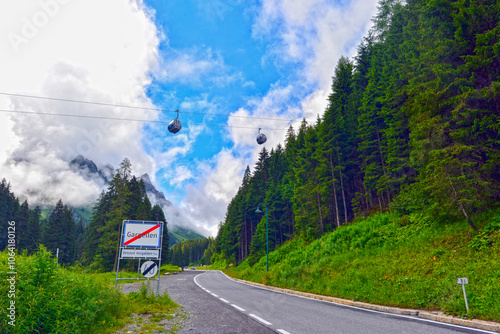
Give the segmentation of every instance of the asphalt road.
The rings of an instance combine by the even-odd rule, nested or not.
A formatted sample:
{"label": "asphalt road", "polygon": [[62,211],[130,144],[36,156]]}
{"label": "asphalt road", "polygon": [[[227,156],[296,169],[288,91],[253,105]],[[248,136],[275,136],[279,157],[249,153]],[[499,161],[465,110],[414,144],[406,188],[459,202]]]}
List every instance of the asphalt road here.
{"label": "asphalt road", "polygon": [[[408,334],[441,334],[464,333],[491,333],[491,332],[444,324],[408,316],[402,316],[361,309],[277,292],[252,286],[234,281],[217,271],[208,271],[200,273],[195,271],[196,275],[193,279],[197,286],[198,290],[191,288],[190,292],[200,296],[200,292],[206,296],[211,297],[211,305],[208,310],[213,313],[215,317],[219,317],[221,307],[225,312],[229,311],[246,317],[245,324],[250,324],[249,320],[253,320],[276,332],[284,334],[288,333],[293,334],[333,333],[352,334],[368,333],[373,334],[403,333]],[[264,333],[261,328],[255,329],[251,328],[241,329],[241,324],[233,322],[229,325],[237,327],[237,333]],[[210,333],[202,331],[199,333]],[[169,290],[170,294],[174,291]]]}
{"label": "asphalt road", "polygon": [[[269,334],[275,332],[243,313],[237,311],[231,306],[199,288],[194,281],[194,277],[200,273],[200,271],[185,271],[175,275],[171,275],[161,278],[160,283],[160,293],[167,292],[172,300],[181,305],[186,315],[185,319],[181,321],[182,325],[179,334],[225,334],[242,333]],[[138,290],[139,285],[135,284]],[[151,285],[156,288],[155,284]]]}

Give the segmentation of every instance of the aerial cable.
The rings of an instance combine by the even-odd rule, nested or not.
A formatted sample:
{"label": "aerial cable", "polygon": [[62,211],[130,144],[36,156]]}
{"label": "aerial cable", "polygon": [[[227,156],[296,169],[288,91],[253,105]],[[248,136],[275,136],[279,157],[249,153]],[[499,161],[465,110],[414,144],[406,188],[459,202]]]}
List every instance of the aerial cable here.
{"label": "aerial cable", "polygon": [[[52,116],[69,117],[89,119],[114,120],[112,121],[126,121],[137,122],[150,123],[165,124],[169,124],[172,122],[156,120],[136,119],[114,117],[100,116],[81,115],[69,114],[46,112],[26,111],[14,110],[0,109],[0,112],[7,113],[13,113],[33,115]],[[229,128],[250,129],[254,130],[256,127],[251,127],[237,126],[222,124],[215,124],[195,123],[191,123],[194,125],[201,125],[211,127],[225,127]],[[284,129],[274,128],[275,129],[269,128],[269,130],[284,131],[288,130],[288,128]]]}
{"label": "aerial cable", "polygon": [[[176,110],[171,110],[159,108],[146,107],[116,104],[100,102],[96,102],[80,100],[49,97],[21,94],[2,92],[0,92],[0,95],[4,95],[8,96],[28,98],[39,99],[54,101],[76,103],[104,106],[112,107],[133,109],[142,110],[149,110],[165,112],[176,112]],[[233,118],[238,118],[257,119],[279,121],[287,122],[291,122],[294,120],[274,118],[264,117],[248,116],[225,114],[206,113],[196,112],[188,112],[184,111],[183,113],[187,114],[191,114],[207,116],[213,116]]]}

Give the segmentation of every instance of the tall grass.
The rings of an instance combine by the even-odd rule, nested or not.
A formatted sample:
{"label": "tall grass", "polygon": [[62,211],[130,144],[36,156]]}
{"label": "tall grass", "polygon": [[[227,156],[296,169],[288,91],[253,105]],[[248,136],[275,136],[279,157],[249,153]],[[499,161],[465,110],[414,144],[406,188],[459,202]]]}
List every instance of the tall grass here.
{"label": "tall grass", "polygon": [[[115,290],[106,277],[102,275],[85,274],[80,270],[72,270],[60,268],[47,250],[42,245],[40,251],[32,256],[25,256],[17,255],[16,260],[16,269],[17,275],[15,304],[16,308],[15,321],[15,327],[8,324],[7,309],[11,299],[8,295],[9,284],[6,284],[7,262],[8,252],[0,252],[0,271],[2,275],[2,283],[0,287],[1,318],[0,327],[0,333],[99,333],[109,331],[110,328],[119,328],[125,324],[124,319],[133,311],[135,296],[128,297]],[[177,305],[169,300],[161,300],[162,308],[174,309]],[[142,305],[156,307],[147,301],[141,300]]]}
{"label": "tall grass", "polygon": [[[246,261],[236,268],[226,270],[229,275],[270,285],[326,295],[379,304],[422,309],[437,309],[450,314],[500,321],[500,216],[484,222],[480,233],[473,232],[465,223],[442,225],[433,224],[421,215],[401,217],[391,214],[382,214],[340,228],[309,244],[297,237],[269,255],[270,270],[267,274],[265,256],[252,268]],[[457,277],[467,277],[470,283],[466,287],[470,311],[466,312],[462,289],[456,282]]]}

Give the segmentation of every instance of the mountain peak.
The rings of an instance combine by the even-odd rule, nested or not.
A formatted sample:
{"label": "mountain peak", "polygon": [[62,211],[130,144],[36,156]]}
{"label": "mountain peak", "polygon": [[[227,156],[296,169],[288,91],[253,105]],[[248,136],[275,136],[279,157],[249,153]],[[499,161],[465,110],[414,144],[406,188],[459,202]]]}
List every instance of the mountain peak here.
{"label": "mountain peak", "polygon": [[145,183],[147,183],[152,184],[152,183],[148,174],[146,173],[142,175],[141,178]]}
{"label": "mountain peak", "polygon": [[144,182],[146,190],[150,199],[153,203],[158,204],[163,207],[164,206],[172,206],[172,203],[166,199],[163,192],[158,191],[154,185],[153,185],[149,176],[147,173],[146,173],[141,176],[141,178]]}
{"label": "mountain peak", "polygon": [[86,158],[81,155],[79,155],[70,162],[70,167],[76,172],[77,172],[86,179],[89,180],[91,179],[96,180],[100,183],[107,184],[109,181],[105,174],[101,171],[93,161]]}

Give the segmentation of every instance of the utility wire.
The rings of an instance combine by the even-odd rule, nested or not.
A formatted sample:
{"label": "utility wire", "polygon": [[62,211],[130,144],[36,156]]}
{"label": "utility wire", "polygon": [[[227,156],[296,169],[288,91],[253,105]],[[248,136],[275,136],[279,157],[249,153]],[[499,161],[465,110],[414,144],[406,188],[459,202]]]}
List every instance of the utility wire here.
{"label": "utility wire", "polygon": [[[116,121],[127,121],[149,123],[168,124],[171,122],[156,120],[135,119],[123,118],[118,118],[102,116],[78,115],[71,114],[53,113],[43,112],[14,110],[0,109],[0,112],[7,113],[27,114],[36,115],[52,116],[69,117],[91,119],[113,120]],[[191,123],[197,125],[201,125],[211,127],[224,127],[231,128],[250,129],[255,130],[255,127],[251,127],[235,126],[219,124]],[[274,130],[283,131],[288,130],[288,128],[284,129],[268,128],[270,130]]]}
{"label": "utility wire", "polygon": [[[126,105],[98,102],[59,98],[39,96],[32,95],[11,93],[5,92],[0,92],[0,95],[28,98],[39,99],[54,101],[66,102],[86,104],[104,106],[124,108],[134,109],[141,110],[151,110],[165,112],[177,112],[176,110],[172,110],[157,108],[145,107]],[[195,112],[188,112],[184,111],[181,113],[209,116],[228,117],[254,119],[258,119],[288,122],[292,122],[294,120],[285,119],[262,117],[249,116],[245,116],[226,114],[205,113]]]}

